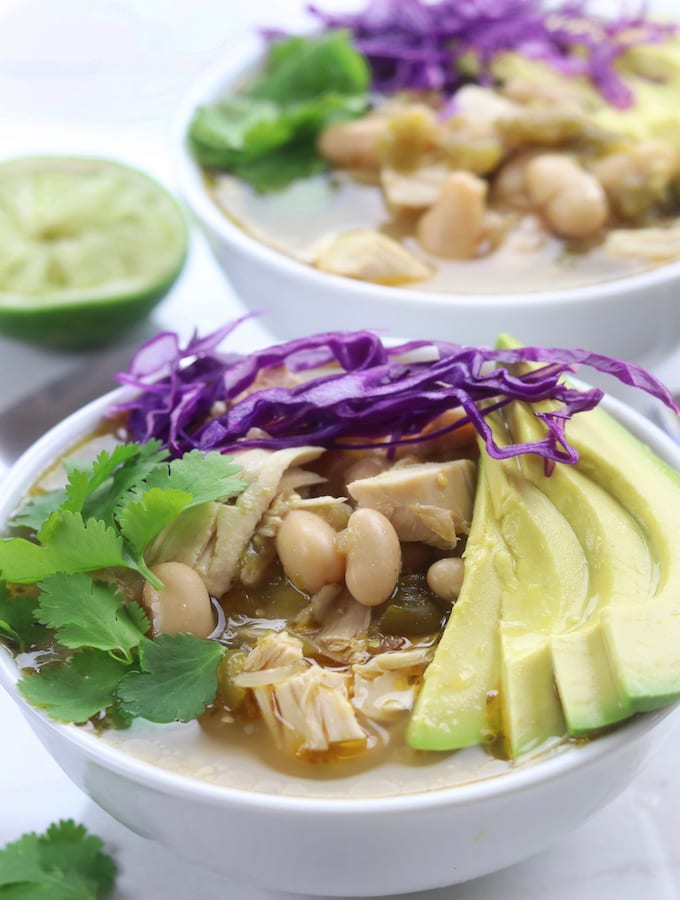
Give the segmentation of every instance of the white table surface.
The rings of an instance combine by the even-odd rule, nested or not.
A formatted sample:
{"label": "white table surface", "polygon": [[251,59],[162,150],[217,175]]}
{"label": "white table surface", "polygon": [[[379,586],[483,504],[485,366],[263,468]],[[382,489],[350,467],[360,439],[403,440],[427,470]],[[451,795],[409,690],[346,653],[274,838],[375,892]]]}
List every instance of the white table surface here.
{"label": "white table surface", "polygon": [[[298,0],[219,0],[4,0],[0,0],[0,158],[26,152],[77,151],[113,155],[149,169],[172,187],[173,182],[167,138],[177,100],[198,73],[220,55],[255,39],[252,26],[274,23],[294,27],[305,21]],[[674,732],[661,746],[629,789],[558,847],[506,871],[474,882],[417,896],[434,900],[640,900],[680,900],[680,767],[677,763],[680,715]],[[35,739],[8,696],[0,694],[0,846],[28,830],[41,830],[55,819],[73,817],[101,835],[118,860],[120,872],[114,896],[128,900],[233,898],[237,900],[273,900],[274,894],[214,877],[127,831],[75,789]],[[195,234],[187,268],[173,293],[158,308],[146,331],[171,328],[186,336],[196,327],[204,331],[243,312],[241,306],[220,275],[202,239]],[[0,410],[59,376],[92,360],[87,355],[50,352],[0,337]],[[238,342],[243,350],[268,341],[268,335],[261,321],[244,325]],[[680,382],[680,365],[673,359],[663,374]],[[665,0],[671,12],[678,0]]]}

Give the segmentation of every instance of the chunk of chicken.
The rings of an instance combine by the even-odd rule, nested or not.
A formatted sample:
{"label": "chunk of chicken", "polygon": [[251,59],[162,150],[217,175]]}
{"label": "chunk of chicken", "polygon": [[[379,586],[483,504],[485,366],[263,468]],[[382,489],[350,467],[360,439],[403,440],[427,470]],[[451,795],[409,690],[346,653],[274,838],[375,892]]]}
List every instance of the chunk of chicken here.
{"label": "chunk of chicken", "polygon": [[214,536],[197,562],[195,567],[204,580],[210,593],[219,597],[229,589],[237,573],[240,559],[265,512],[276,495],[283,475],[288,468],[302,465],[318,458],[324,451],[320,447],[301,447],[274,451],[255,449],[234,453],[234,461],[243,467],[239,476],[249,484],[232,505],[219,505],[215,520]]}
{"label": "chunk of chicken", "polygon": [[321,132],[317,145],[320,155],[334,166],[341,168],[378,170],[381,163],[380,145],[388,130],[389,119],[386,115],[376,113],[351,121],[331,124]]}
{"label": "chunk of chicken", "polygon": [[434,655],[434,647],[415,647],[407,650],[382,653],[371,658],[369,662],[352,666],[354,681],[352,704],[358,710],[369,718],[379,721],[389,721],[413,709],[416,688],[422,674]]}
{"label": "chunk of chicken", "polygon": [[[412,462],[449,460],[461,454],[461,449],[465,448],[466,457],[475,448],[476,432],[469,422],[462,423],[465,416],[463,409],[452,409],[444,412],[431,421],[423,430],[417,443],[405,444],[396,448],[395,455],[397,462],[409,460]],[[350,481],[371,476],[389,467],[384,465],[381,470],[361,472],[357,468],[355,478],[348,480]],[[443,430],[455,425],[459,426],[449,431]]]}
{"label": "chunk of chicken", "polygon": [[349,493],[360,506],[376,509],[388,518],[402,541],[419,541],[441,549],[450,549],[456,545],[458,534],[468,532],[472,513],[477,465],[469,459],[463,459],[444,462],[426,462],[394,468],[371,478],[355,481],[348,486]]}
{"label": "chunk of chicken", "polygon": [[304,659],[302,640],[285,632],[269,633],[258,640],[253,648],[248,654],[240,672],[233,678],[234,686],[241,688],[253,688],[274,684],[305,669],[308,664]]}
{"label": "chunk of chicken", "polygon": [[360,725],[349,698],[347,677],[341,673],[313,666],[305,671],[289,678],[273,687],[273,695],[277,716],[278,740],[291,752],[298,756],[313,755],[341,749],[345,755],[353,751],[357,752],[365,747],[368,735]]}
{"label": "chunk of chicken", "polygon": [[468,259],[475,256],[479,243],[484,238],[486,206],[487,182],[466,172],[455,172],[447,177],[436,203],[418,220],[416,231],[418,242],[424,250],[436,256],[452,259]]}
{"label": "chunk of chicken", "polygon": [[518,106],[512,99],[502,96],[496,90],[477,85],[470,84],[462,87],[455,93],[455,107],[456,113],[460,113],[478,122],[493,123],[502,117],[511,115],[518,110]]}
{"label": "chunk of chicken", "polygon": [[316,640],[320,648],[331,658],[344,662],[356,661],[365,658],[365,647],[357,642],[357,638],[365,634],[371,620],[371,609],[357,602],[348,591],[343,590],[330,601],[323,604],[316,602],[317,615],[321,620],[321,628]]}
{"label": "chunk of chicken", "polygon": [[394,240],[372,229],[361,228],[350,230],[336,236],[322,246],[315,259],[315,265],[323,271],[377,284],[398,285],[419,281],[429,278],[432,273],[428,266]]}
{"label": "chunk of chicken", "polygon": [[[363,749],[368,737],[359,724],[349,699],[348,676],[310,664],[301,670],[294,639],[285,632],[265,637],[250,654],[243,670],[234,680],[238,686],[251,687],[264,720],[279,747],[299,756],[323,753],[335,748]],[[257,658],[251,664],[251,657],[257,653]]]}
{"label": "chunk of chicken", "polygon": [[500,119],[514,114],[518,107],[492,90],[474,85],[466,85],[455,93],[453,114],[442,123],[439,132],[438,147],[450,168],[471,172],[476,175],[487,175],[497,167],[507,152],[496,124]]}

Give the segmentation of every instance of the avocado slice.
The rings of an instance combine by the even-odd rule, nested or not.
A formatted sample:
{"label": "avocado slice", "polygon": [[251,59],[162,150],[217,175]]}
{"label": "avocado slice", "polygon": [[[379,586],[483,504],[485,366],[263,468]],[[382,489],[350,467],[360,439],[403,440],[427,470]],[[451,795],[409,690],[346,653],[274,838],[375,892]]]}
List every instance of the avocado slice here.
{"label": "avocado slice", "polygon": [[489,460],[483,454],[479,462],[477,486],[471,527],[465,550],[465,576],[462,588],[433,659],[425,672],[423,686],[417,698],[407,733],[407,742],[416,749],[449,750],[492,741],[496,736],[497,730],[490,712],[500,689],[500,671],[498,621],[500,614],[502,583],[510,573],[511,561],[498,530],[491,506],[486,470]]}
{"label": "avocado slice", "polygon": [[[515,757],[565,733],[564,719],[554,683],[553,668],[548,639],[554,629],[582,618],[587,597],[587,568],[584,553],[568,522],[542,492],[522,476],[517,459],[495,460],[482,451],[472,526],[465,553],[466,570],[463,586],[433,660],[426,671],[424,685],[417,700],[406,738],[412,746],[421,749],[452,749],[482,742],[497,735],[498,724],[494,720],[492,699],[500,693],[503,731],[510,755]],[[488,418],[498,439],[502,436],[502,421],[497,413]]]}
{"label": "avocado slice", "polygon": [[513,626],[501,621],[500,626],[502,671],[501,690],[504,735],[509,754],[512,758],[544,747],[549,741],[562,738],[566,731],[565,721],[555,683],[549,635],[517,631]]}
{"label": "avocado slice", "polygon": [[[452,750],[504,734],[512,758],[535,749],[553,737],[591,733],[640,711],[657,708],[680,696],[680,490],[680,476],[600,407],[569,420],[566,436],[581,456],[576,466],[560,465],[546,479],[543,458],[526,454],[509,460],[490,459],[482,446],[477,493],[466,553],[466,572],[463,587],[418,698],[407,736],[413,748]],[[540,427],[529,408],[515,403],[489,417],[497,443],[534,440]],[[517,346],[509,337],[501,339],[501,346]],[[495,717],[499,705],[503,709],[500,726]]]}
{"label": "avocado slice", "polygon": [[644,711],[662,706],[680,695],[680,509],[680,475],[603,410],[597,408],[570,420],[568,438],[580,455],[579,468],[593,480],[605,487],[633,516],[643,533],[651,555],[654,578],[649,592],[625,603],[608,603],[600,612],[603,637],[616,678],[633,711]]}
{"label": "avocado slice", "polygon": [[[569,522],[545,494],[523,475],[520,456],[504,460],[491,460],[488,467],[489,488],[499,529],[512,559],[512,576],[504,580],[502,588],[500,629],[502,670],[501,693],[505,738],[509,753],[513,758],[536,749],[550,739],[563,736],[566,730],[560,699],[554,685],[555,677],[550,641],[552,634],[566,630],[585,616],[588,599],[588,568],[584,551]],[[488,417],[497,443],[502,443],[502,434],[498,426],[499,414]]]}
{"label": "avocado slice", "polygon": [[[569,731],[573,735],[579,735],[608,726],[631,715],[631,704],[619,685],[611,668],[600,626],[600,609],[609,604],[635,603],[650,592],[654,572],[650,553],[644,534],[635,520],[614,497],[581,471],[579,466],[558,465],[549,478],[544,477],[544,460],[536,455],[525,455],[519,458],[523,473],[541,490],[568,520],[585,553],[588,567],[588,598],[584,617],[557,630],[551,639],[551,646],[555,677]],[[507,419],[514,439],[523,443],[542,438],[542,426],[524,403],[514,403],[507,408]]]}

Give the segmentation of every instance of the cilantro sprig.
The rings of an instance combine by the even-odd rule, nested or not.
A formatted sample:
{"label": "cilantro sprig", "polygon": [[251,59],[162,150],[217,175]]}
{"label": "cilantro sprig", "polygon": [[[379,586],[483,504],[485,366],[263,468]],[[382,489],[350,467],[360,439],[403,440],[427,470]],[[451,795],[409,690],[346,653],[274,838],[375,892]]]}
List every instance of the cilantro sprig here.
{"label": "cilantro sprig", "polygon": [[0,850],[0,897],[9,896],[14,900],[94,900],[113,887],[117,867],[112,857],[103,852],[104,845],[102,840],[71,820],[62,820],[49,826],[43,834],[28,833]]}
{"label": "cilantro sprig", "polygon": [[145,564],[144,553],[150,542],[185,510],[207,502],[226,499],[241,492],[246,485],[235,477],[240,468],[218,452],[204,454],[194,451],[168,464],[166,452],[157,440],[144,444],[132,443],[119,445],[110,453],[104,450],[91,465],[67,464],[68,481],[65,489],[50,501],[40,497],[30,501],[14,520],[14,524],[34,528],[35,540],[17,536],[0,540],[0,577],[14,584],[37,583],[56,573],[72,574],[119,567],[136,571],[159,590],[164,586]]}
{"label": "cilantro sprig", "polygon": [[[182,633],[148,639],[149,622],[141,606],[128,600],[103,570],[133,570],[161,591],[164,583],[148,568],[143,554],[153,539],[188,509],[235,496],[246,486],[236,477],[240,468],[222,454],[193,451],[171,462],[157,440],[145,444],[129,443],[101,453],[92,464],[66,463],[67,483],[62,490],[31,499],[13,520],[14,527],[31,529],[31,537],[15,536],[0,540],[0,610],[0,637],[23,650],[39,642],[35,633],[49,629],[56,647],[55,660],[23,675],[18,687],[26,699],[60,721],[82,723],[97,716],[121,727],[137,716],[156,722],[187,721],[199,716],[216,696],[218,662],[225,651],[221,644]],[[17,585],[35,585],[20,590]]]}

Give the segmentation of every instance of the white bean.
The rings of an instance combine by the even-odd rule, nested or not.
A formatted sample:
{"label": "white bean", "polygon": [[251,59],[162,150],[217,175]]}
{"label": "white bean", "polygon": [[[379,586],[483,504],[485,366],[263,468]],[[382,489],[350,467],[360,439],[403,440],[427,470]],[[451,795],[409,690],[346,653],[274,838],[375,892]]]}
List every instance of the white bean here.
{"label": "white bean", "polygon": [[347,556],[345,579],[348,590],[361,605],[372,607],[384,603],[393,593],[401,568],[401,547],[397,533],[391,523],[382,513],[370,508],[360,508],[350,515],[347,527],[342,536],[341,545]]}
{"label": "white bean", "polygon": [[332,124],[322,131],[318,143],[319,154],[336,167],[359,169],[378,169],[380,164],[379,143],[387,131],[388,118],[381,115],[370,115],[347,122],[340,122]]}
{"label": "white bean", "polygon": [[166,586],[160,591],[147,582],[143,590],[143,603],[151,618],[153,634],[167,634],[188,633],[204,639],[213,631],[215,624],[213,609],[208,591],[200,575],[189,566],[182,563],[171,561],[152,566],[152,571]]}
{"label": "white bean", "polygon": [[463,584],[464,572],[464,562],[462,558],[454,557],[447,557],[437,561],[429,567],[426,577],[428,587],[443,600],[453,602],[457,599]]}
{"label": "white bean", "polygon": [[336,533],[332,526],[318,515],[304,510],[292,510],[285,517],[277,533],[276,546],[278,555],[285,573],[297,588],[309,594],[314,594],[327,584],[341,583],[344,577],[345,561],[336,544]]}
{"label": "white bean", "polygon": [[467,259],[474,256],[478,245],[484,234],[485,222],[487,185],[485,181],[467,172],[457,171],[448,177],[435,204],[421,217],[417,225],[417,239],[424,250],[436,256],[453,259]]}
{"label": "white bean", "polygon": [[562,237],[576,239],[587,238],[597,233],[606,223],[609,213],[609,206],[605,192],[597,178],[584,170],[570,157],[563,154],[543,154],[532,159],[526,167],[526,182],[529,196],[533,204],[539,207],[552,231]]}

